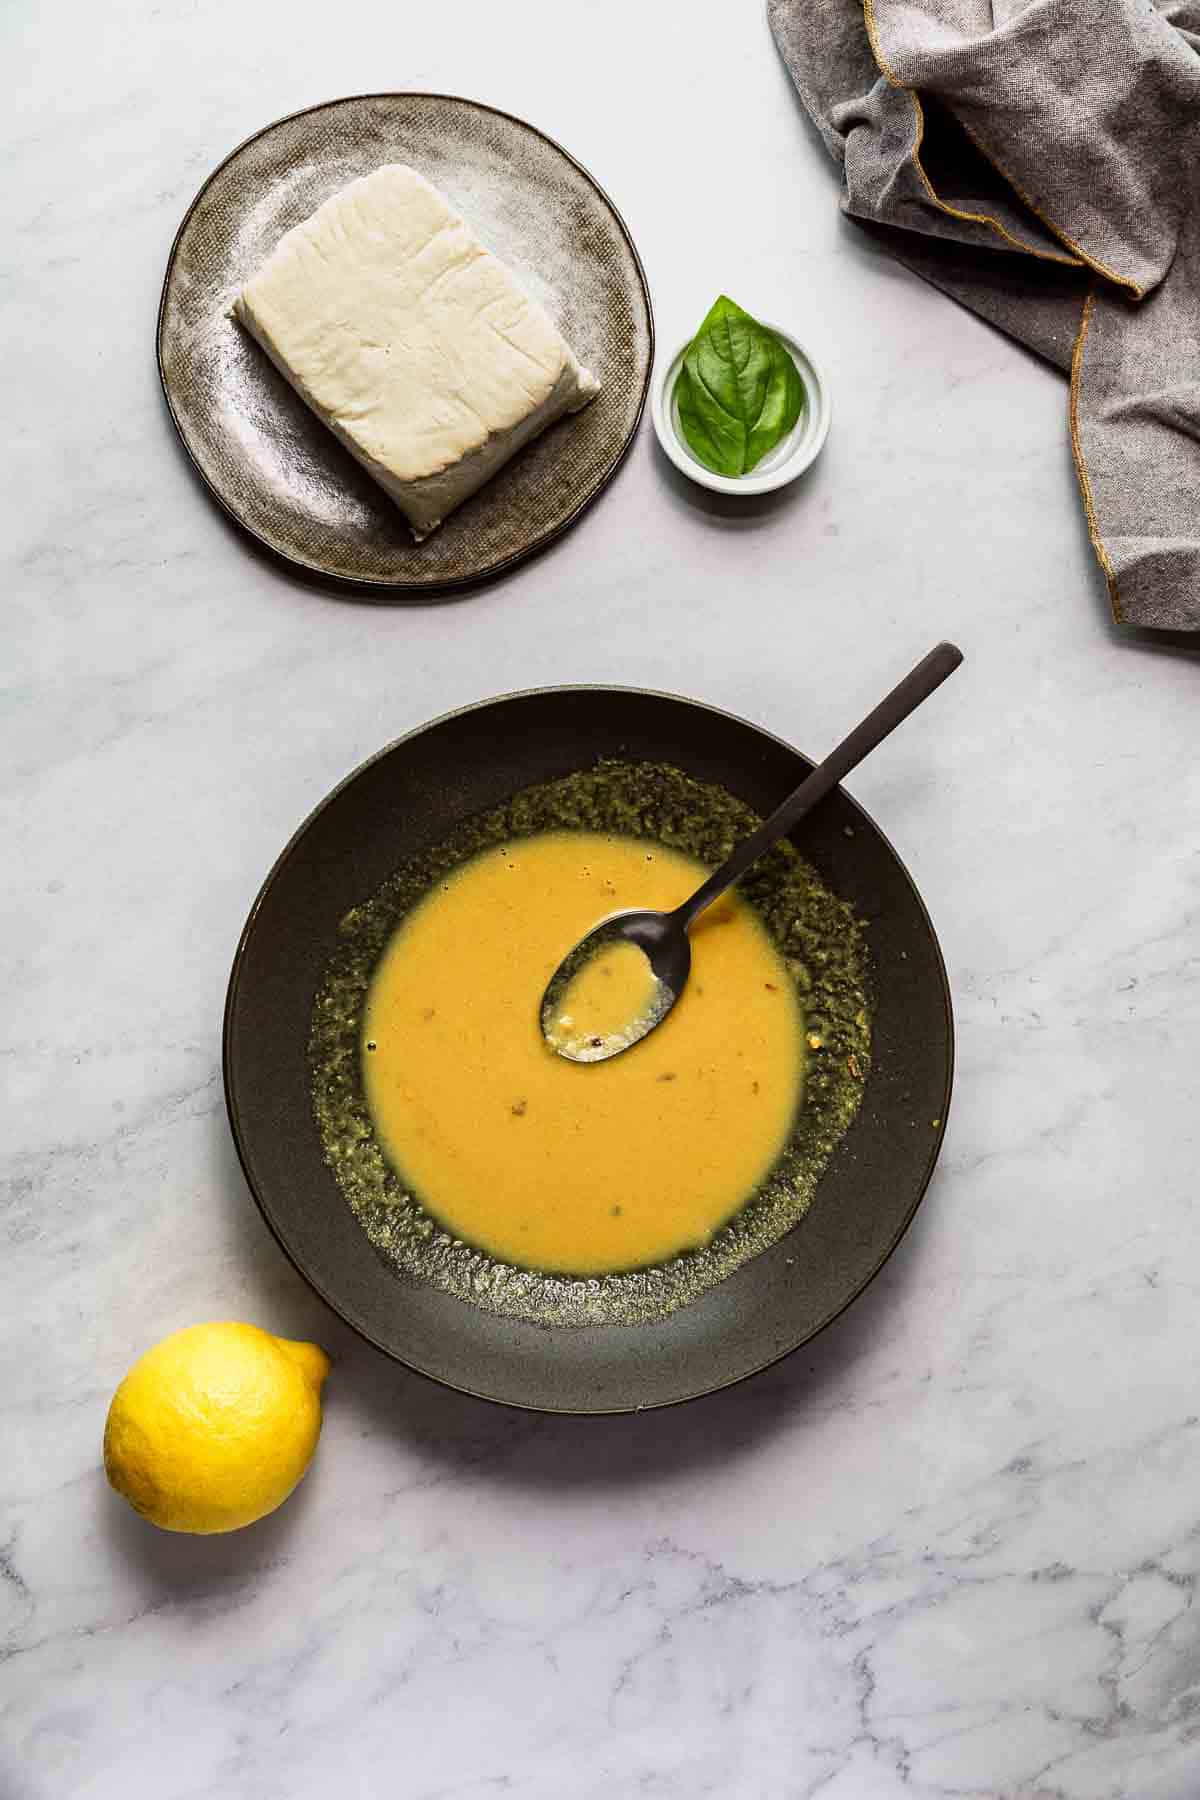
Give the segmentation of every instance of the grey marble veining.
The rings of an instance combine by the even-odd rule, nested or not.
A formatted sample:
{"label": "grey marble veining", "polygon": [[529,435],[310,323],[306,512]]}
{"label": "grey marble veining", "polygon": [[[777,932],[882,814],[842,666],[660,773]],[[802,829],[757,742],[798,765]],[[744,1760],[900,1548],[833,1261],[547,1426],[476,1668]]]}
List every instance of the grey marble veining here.
{"label": "grey marble veining", "polygon": [[[332,13],[272,1],[61,9],[12,0],[0,15],[7,134],[0,177],[5,641],[2,676],[4,1304],[0,1311],[0,1792],[6,1800],[316,1800],[667,1797],[733,1800],[1186,1800],[1200,1791],[1200,1401],[1196,1371],[1200,857],[1195,648],[1116,632],[1079,518],[1058,378],[878,256],[838,220],[832,177],[777,62],[760,10],[585,0],[409,11],[346,0]],[[360,758],[427,716],[496,691],[547,681],[622,680],[695,693],[819,751],[938,635],[963,643],[967,667],[851,784],[908,860],[936,917],[957,998],[960,1072],[944,1160],[910,1237],[872,1291],[808,1351],[734,1393],[662,1416],[592,1422],[523,1418],[444,1394],[384,1362],[331,1319],[285,1264],[248,1201],[226,1133],[218,1072],[220,1013],[231,950],[260,879],[301,816]],[[560,136],[615,196],[645,257],[665,349],[687,333],[719,289],[792,327],[830,369],[835,427],[822,460],[796,490],[740,514],[683,486],[645,430],[610,494],[553,553],[455,606],[381,608],[316,593],[253,556],[197,488],[156,391],[152,333],[161,271],[178,218],[210,166],[265,120],[335,94],[389,85],[471,93]],[[157,1535],[108,1495],[98,1461],[109,1393],[136,1353],[171,1328],[207,1317],[243,1317],[324,1343],[335,1360],[318,1463],[274,1518],[227,1540]]]}

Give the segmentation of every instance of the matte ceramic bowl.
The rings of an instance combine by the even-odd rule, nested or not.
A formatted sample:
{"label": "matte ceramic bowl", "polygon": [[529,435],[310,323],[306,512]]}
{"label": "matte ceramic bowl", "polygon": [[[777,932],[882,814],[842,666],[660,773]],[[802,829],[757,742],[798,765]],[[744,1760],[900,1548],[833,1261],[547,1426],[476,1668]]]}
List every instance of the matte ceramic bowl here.
{"label": "matte ceramic bowl", "polygon": [[733,495],[758,495],[780,488],[795,479],[811,465],[824,445],[830,427],[831,413],[828,382],[810,352],[789,332],[769,321],[762,321],[782,340],[793,358],[805,390],[806,406],[793,431],[747,474],[730,478],[706,468],[689,448],[680,428],[675,389],[691,338],[686,339],[654,376],[651,399],[652,418],[658,439],[667,457],[690,480],[713,491]]}
{"label": "matte ceramic bowl", "polygon": [[861,1292],[897,1246],[925,1190],[942,1140],[951,1083],[952,1019],[944,966],[928,915],[898,856],[860,808],[839,788],[797,828],[792,837],[819,875],[866,920],[873,993],[872,1058],[861,1107],[819,1182],[810,1210],[783,1238],[691,1303],[654,1322],[557,1327],[497,1316],[399,1271],[372,1246],[325,1163],[313,1115],[307,1050],[313,1001],[347,910],[376,892],[399,865],[522,788],[592,766],[601,758],[671,763],[766,813],[810,771],[812,764],[779,739],[727,713],[671,695],[620,688],[576,686],[510,695],[440,718],[386,748],[350,775],[313,813],[285,848],[255,902],[234,959],[225,1017],[224,1072],[229,1119],[248,1182],[270,1228],[302,1274],[342,1317],[384,1352],[454,1388],[541,1411],[589,1413],[637,1410],[689,1399],[745,1378],[807,1341]]}

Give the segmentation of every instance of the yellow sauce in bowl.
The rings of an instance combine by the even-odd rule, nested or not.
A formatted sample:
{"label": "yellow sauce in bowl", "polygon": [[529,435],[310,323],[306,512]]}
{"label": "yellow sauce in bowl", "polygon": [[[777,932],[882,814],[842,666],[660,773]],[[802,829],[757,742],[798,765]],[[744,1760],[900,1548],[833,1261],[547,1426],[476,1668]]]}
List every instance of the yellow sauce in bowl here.
{"label": "yellow sauce in bowl", "polygon": [[[734,893],[718,903],[694,927],[692,977],[668,1019],[642,1043],[608,1062],[578,1065],[553,1054],[540,1035],[539,1003],[547,981],[566,951],[605,914],[627,906],[673,908],[704,879],[705,865],[677,851],[621,836],[574,830],[545,832],[485,851],[442,880],[405,918],[380,958],[368,992],[360,1036],[364,1093],[372,1124],[387,1157],[431,1215],[458,1238],[507,1263],[579,1276],[642,1268],[705,1244],[767,1177],[790,1137],[805,1073],[803,1017],[795,984],[756,912]],[[645,958],[595,968],[590,983],[613,983],[613,1002],[600,987],[588,1000],[599,1017],[619,1016],[645,980]]]}
{"label": "yellow sauce in bowl", "polygon": [[646,953],[633,942],[616,940],[589,951],[560,988],[547,1012],[543,1001],[543,1031],[552,1049],[581,1061],[602,1060],[635,1044],[675,997],[658,979]]}

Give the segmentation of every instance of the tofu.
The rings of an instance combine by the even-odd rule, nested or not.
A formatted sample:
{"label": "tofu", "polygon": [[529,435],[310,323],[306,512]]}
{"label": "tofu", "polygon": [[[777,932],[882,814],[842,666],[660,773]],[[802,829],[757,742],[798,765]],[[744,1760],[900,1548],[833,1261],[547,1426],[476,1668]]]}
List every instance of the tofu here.
{"label": "tofu", "polygon": [[419,541],[531,440],[565,414],[582,408],[599,390],[599,382],[579,362],[550,318],[500,261],[483,246],[443,195],[414,169],[393,163],[351,183],[286,234],[234,302],[233,313],[305,402],[399,506]]}

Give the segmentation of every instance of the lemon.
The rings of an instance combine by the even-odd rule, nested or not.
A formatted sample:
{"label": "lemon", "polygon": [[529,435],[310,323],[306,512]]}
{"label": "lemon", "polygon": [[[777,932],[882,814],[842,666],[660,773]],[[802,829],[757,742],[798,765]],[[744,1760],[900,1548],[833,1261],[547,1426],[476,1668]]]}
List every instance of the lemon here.
{"label": "lemon", "polygon": [[276,1509],[300,1482],[311,1460],[321,1429],[321,1389],[330,1367],[326,1354],[315,1344],[282,1339],[250,1324],[215,1321],[174,1332],[142,1356],[121,1382],[111,1402],[104,1435],[104,1464],[109,1482],[137,1512],[165,1530],[217,1534],[249,1525]]}

